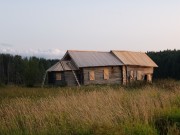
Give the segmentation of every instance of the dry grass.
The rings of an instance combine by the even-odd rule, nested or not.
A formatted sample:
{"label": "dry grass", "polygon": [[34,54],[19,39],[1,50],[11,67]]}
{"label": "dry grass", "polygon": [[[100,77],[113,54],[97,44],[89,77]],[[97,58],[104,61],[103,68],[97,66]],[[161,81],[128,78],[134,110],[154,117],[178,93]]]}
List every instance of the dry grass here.
{"label": "dry grass", "polygon": [[[179,107],[180,109],[180,85],[178,81],[174,87],[164,90],[159,83],[152,85],[146,85],[135,89],[116,86],[92,86],[79,88],[44,88],[46,89],[35,88],[31,89],[18,87],[9,87],[0,89],[1,98],[0,103],[0,134],[73,134],[151,134],[158,134],[159,130],[156,125],[156,119],[158,119],[162,116],[169,116],[173,114],[178,116],[174,118],[179,118],[180,114]],[[179,134],[179,125],[175,123],[172,125],[167,125],[168,133]]]}

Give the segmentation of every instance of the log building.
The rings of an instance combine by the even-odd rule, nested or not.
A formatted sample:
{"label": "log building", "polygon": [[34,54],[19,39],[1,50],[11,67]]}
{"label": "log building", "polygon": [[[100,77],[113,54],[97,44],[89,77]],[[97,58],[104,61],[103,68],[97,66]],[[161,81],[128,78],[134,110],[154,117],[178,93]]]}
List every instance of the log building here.
{"label": "log building", "polygon": [[146,80],[144,81],[152,82],[153,73],[154,67],[158,67],[146,54],[141,52],[119,51],[114,50],[109,52],[89,51],[80,51],[68,50],[60,61],[51,67],[47,70],[48,82],[49,84],[58,85],[77,86],[75,85],[81,86],[79,85],[101,84],[125,84],[130,83],[134,81],[141,81]]}

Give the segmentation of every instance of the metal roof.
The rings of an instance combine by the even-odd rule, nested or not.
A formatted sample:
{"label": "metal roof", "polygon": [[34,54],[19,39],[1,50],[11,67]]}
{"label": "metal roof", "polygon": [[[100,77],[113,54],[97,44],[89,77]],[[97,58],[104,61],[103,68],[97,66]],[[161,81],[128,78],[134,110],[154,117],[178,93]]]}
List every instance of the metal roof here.
{"label": "metal roof", "polygon": [[70,61],[60,61],[58,62],[48,69],[47,72],[58,71],[66,71],[73,70],[77,70],[77,67]]}
{"label": "metal roof", "polygon": [[116,55],[118,59],[119,57],[120,62],[121,61],[126,65],[130,65],[143,66],[154,67],[158,67],[154,61],[146,54],[142,52],[137,52],[125,51],[121,51],[113,50],[112,53],[114,53],[115,57]]}
{"label": "metal roof", "polygon": [[67,55],[68,53],[73,60],[75,64],[79,67],[89,67],[106,66],[117,66],[122,65],[124,64],[120,62],[112,53],[108,52],[89,51],[69,51],[71,50],[67,51]]}

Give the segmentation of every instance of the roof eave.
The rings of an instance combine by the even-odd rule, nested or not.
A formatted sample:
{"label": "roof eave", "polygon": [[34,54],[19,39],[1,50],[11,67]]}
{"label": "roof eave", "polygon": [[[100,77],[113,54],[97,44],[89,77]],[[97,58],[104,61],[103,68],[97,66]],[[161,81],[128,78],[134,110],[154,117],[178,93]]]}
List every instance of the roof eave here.
{"label": "roof eave", "polygon": [[121,65],[107,65],[95,66],[81,66],[78,68],[82,68],[95,67],[105,67],[118,66],[125,66],[123,64]]}
{"label": "roof eave", "polygon": [[153,66],[149,65],[140,65],[136,64],[138,65],[134,64],[125,64],[125,66],[133,66],[146,67],[153,67],[154,68],[159,66],[156,65],[151,65]]}

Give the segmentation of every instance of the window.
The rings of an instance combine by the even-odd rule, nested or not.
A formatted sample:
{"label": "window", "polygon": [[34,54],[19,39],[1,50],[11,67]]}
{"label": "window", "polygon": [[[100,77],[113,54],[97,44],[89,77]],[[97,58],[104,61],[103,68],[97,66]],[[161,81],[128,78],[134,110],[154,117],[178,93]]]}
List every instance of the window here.
{"label": "window", "polygon": [[113,74],[115,71],[114,67],[111,67],[111,73]]}
{"label": "window", "polygon": [[95,80],[95,76],[94,71],[89,71],[89,80]]}
{"label": "window", "polygon": [[61,73],[56,73],[56,80],[61,80]]}
{"label": "window", "polygon": [[137,80],[143,80],[143,76],[141,71],[137,71]]}
{"label": "window", "polygon": [[131,69],[130,74],[130,80],[133,80],[134,78],[134,73]]}
{"label": "window", "polygon": [[109,72],[108,68],[105,68],[104,71],[104,79],[107,80],[109,79]]}
{"label": "window", "polygon": [[152,75],[151,74],[147,74],[147,80],[148,82],[152,82]]}

